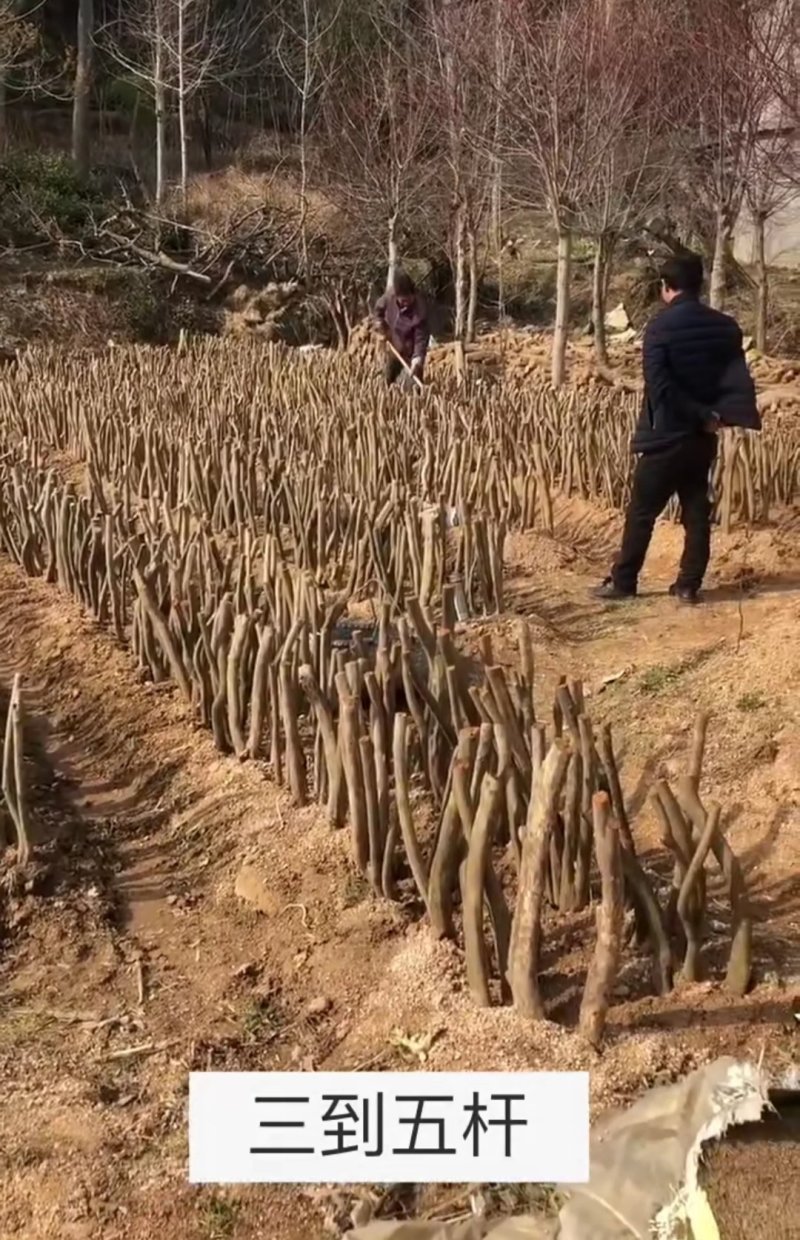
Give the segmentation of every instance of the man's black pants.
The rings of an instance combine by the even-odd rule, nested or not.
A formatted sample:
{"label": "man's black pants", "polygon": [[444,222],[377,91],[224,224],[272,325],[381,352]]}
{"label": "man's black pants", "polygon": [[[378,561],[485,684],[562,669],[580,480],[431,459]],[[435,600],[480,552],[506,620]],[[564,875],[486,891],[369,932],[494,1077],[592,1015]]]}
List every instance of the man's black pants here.
{"label": "man's black pants", "polygon": [[631,497],[627,511],[621,549],[612,571],[612,579],[618,590],[634,594],[651,539],[655,522],[674,494],[678,496],[681,507],[681,520],[685,530],[684,550],[675,584],[678,588],[699,591],[709,561],[711,510],[709,494],[709,474],[716,455],[716,436],[706,434],[681,440],[666,449],[639,457],[634,472]]}

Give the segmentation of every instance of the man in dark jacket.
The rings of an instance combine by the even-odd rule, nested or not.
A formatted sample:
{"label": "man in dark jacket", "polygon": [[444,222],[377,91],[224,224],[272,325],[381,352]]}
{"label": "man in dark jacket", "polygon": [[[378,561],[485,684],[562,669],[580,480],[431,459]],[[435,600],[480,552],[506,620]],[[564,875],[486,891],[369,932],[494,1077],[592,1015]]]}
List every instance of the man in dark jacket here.
{"label": "man in dark jacket", "polygon": [[644,401],[631,449],[637,456],[621,548],[609,578],[594,592],[596,597],[614,601],[634,597],[656,520],[674,495],[678,495],[686,540],[677,578],[669,593],[685,603],[696,604],[710,555],[710,472],[716,456],[718,431],[726,425],[759,431],[761,424],[757,409],[755,389],[744,355],[742,332],[734,320],[700,301],[703,278],[702,259],[689,254],[669,259],[661,270],[663,308],[648,324],[643,341]]}
{"label": "man in dark jacket", "polygon": [[394,276],[391,288],[377,303],[373,316],[376,329],[393,347],[399,358],[390,352],[387,359],[385,374],[387,383],[392,386],[404,371],[404,363],[413,376],[421,383],[423,379],[424,367],[430,336],[427,308],[410,277],[404,272],[397,271]]}

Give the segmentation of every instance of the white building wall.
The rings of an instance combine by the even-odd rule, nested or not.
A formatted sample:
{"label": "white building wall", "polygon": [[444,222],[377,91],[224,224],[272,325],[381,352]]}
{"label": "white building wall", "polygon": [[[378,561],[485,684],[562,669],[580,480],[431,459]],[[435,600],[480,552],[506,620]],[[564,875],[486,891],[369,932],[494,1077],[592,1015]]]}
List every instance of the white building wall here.
{"label": "white building wall", "polygon": [[[765,237],[766,258],[770,266],[800,269],[800,188],[797,195],[767,222]],[[741,216],[735,232],[734,245],[735,257],[744,264],[755,262],[755,237],[751,220],[745,209]]]}

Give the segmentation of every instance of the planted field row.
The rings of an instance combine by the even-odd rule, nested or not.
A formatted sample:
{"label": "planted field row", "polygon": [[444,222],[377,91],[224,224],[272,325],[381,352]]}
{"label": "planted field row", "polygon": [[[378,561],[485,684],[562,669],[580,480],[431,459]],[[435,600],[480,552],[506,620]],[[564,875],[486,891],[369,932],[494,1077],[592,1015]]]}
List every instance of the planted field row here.
{"label": "planted field row", "polygon": [[[511,1001],[528,1018],[545,1014],[540,959],[549,916],[576,917],[599,899],[596,952],[586,983],[580,1022],[591,1043],[599,1043],[623,952],[648,952],[655,992],[668,993],[678,969],[690,980],[699,976],[708,924],[707,858],[716,858],[729,933],[727,986],[740,995],[750,980],[750,917],[741,872],[720,828],[720,810],[699,800],[705,721],[699,723],[689,768],[675,789],[657,782],[651,802],[667,853],[638,857],[609,726],[594,729],[579,682],[563,683],[544,719],[534,699],[534,654],[528,625],[521,620],[516,668],[498,666],[488,640],[470,657],[456,638],[463,621],[503,611],[503,551],[507,528],[553,527],[553,495],[560,491],[619,505],[625,499],[633,402],[602,390],[556,394],[544,387],[432,393],[411,402],[386,391],[345,362],[207,342],[179,351],[113,350],[101,358],[30,355],[0,385],[0,548],[25,570],[69,592],[129,650],[142,676],[175,683],[195,723],[209,729],[220,752],[263,762],[299,808],[316,800],[333,827],[348,830],[353,861],[379,899],[400,901],[426,919],[433,934],[462,942],[468,986],[479,1004]],[[723,524],[764,516],[796,495],[799,447],[788,424],[768,429],[763,439],[725,436],[718,466]],[[18,829],[19,857],[28,846]]]}
{"label": "planted field row", "polygon": [[[339,513],[361,504],[365,524],[388,503],[440,505],[458,518],[476,512],[509,528],[552,527],[552,494],[576,495],[619,508],[627,498],[630,467],[629,445],[639,398],[601,387],[555,392],[534,379],[524,386],[437,387],[420,399],[410,401],[384,390],[370,370],[348,358],[213,341],[193,343],[182,350],[115,349],[100,357],[30,354],[0,384],[0,418],[8,436],[88,464],[94,478],[112,486],[124,508],[154,495],[174,509],[186,505],[218,533],[246,524],[260,534],[264,522],[291,528],[293,546],[304,555],[302,530],[309,530],[309,510],[319,501]],[[800,436],[794,421],[774,416],[760,436],[726,433],[717,467],[718,515],[725,525],[765,520],[775,508],[794,502],[800,490]]]}

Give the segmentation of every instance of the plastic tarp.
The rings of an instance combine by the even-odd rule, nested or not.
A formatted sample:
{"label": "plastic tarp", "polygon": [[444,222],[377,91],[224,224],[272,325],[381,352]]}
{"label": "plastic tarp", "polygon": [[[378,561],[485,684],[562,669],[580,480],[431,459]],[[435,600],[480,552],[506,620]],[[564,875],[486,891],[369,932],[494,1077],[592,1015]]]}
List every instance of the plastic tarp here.
{"label": "plastic tarp", "polygon": [[348,1240],[631,1240],[650,1240],[654,1235],[662,1240],[694,1235],[695,1240],[714,1234],[713,1216],[697,1181],[703,1143],[721,1137],[730,1126],[759,1120],[768,1104],[768,1078],[758,1065],[724,1057],[692,1073],[678,1083],[652,1089],[630,1107],[605,1114],[594,1126],[591,1139],[591,1181],[586,1185],[561,1187],[570,1195],[556,1220],[523,1217],[489,1222],[477,1218],[450,1224],[423,1222],[373,1222],[347,1233]]}

